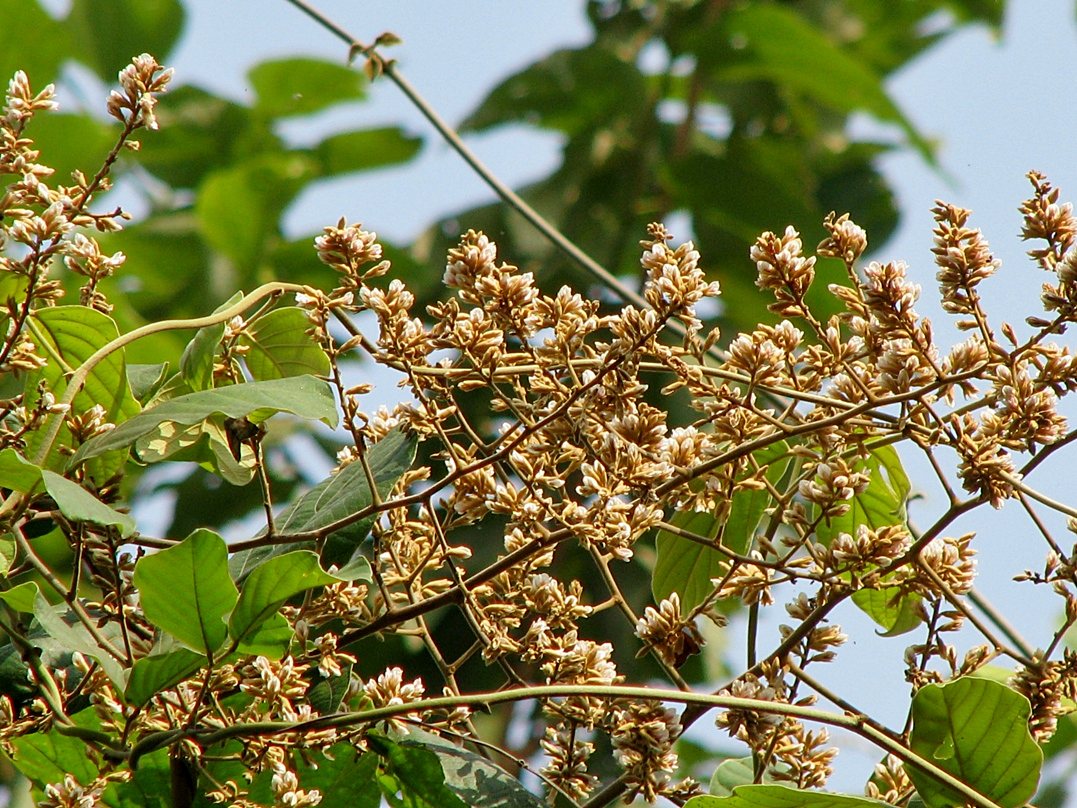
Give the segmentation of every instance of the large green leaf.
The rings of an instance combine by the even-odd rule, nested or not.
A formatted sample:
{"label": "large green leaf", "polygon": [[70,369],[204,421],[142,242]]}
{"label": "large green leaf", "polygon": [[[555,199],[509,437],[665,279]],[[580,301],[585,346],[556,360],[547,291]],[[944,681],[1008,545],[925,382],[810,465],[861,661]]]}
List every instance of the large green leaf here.
{"label": "large green leaf", "polygon": [[697,796],[687,802],[684,808],[876,808],[889,804],[880,801],[857,796],[834,794],[824,792],[799,790],[785,785],[750,785],[736,786],[731,796]]}
{"label": "large green leaf", "polygon": [[276,309],[257,319],[244,331],[240,342],[249,348],[244,360],[254,379],[261,381],[301,375],[328,376],[331,368],[329,358],[321,347],[308,332],[312,325],[303,310],[295,306]]}
{"label": "large green leaf", "polygon": [[269,381],[247,383],[197,392],[175,398],[150,408],[111,431],[95,438],[83,445],[72,459],[71,466],[110,451],[126,447],[158,430],[162,424],[195,425],[217,415],[233,418],[245,417],[254,422],[261,422],[274,413],[288,413],[303,418],[322,421],[331,427],[336,425],[338,416],[333,395],[327,383],[308,376]]}
{"label": "large green leaf", "polygon": [[237,603],[238,591],[228,573],[226,544],[220,535],[201,528],[175,546],[140,559],[135,568],[134,582],[140,593],[140,601],[146,618],[178,639],[190,648],[203,654],[214,654],[224,642],[226,635],[224,619]]}
{"label": "large green leaf", "polygon": [[136,530],[134,519],[128,514],[118,512],[104,503],[77,483],[48,470],[43,470],[41,473],[45,488],[56,503],[61,513],[73,522],[89,522],[101,525],[117,527],[124,539]]}
{"label": "large green leaf", "polygon": [[[317,530],[365,508],[372,503],[370,488],[361,462],[353,462],[300,497],[279,516],[276,523],[276,533],[287,534]],[[367,451],[367,461],[373,475],[379,495],[386,496],[402,475],[410,468],[415,456],[416,439],[394,429]],[[327,538],[322,557],[323,566],[335,565],[342,570],[349,566],[360,543],[369,532],[375,518],[373,515],[337,531]],[[239,582],[260,564],[290,549],[278,545],[237,552],[230,558],[230,567],[234,578]],[[361,576],[349,573],[350,580]],[[312,543],[292,546],[312,547]]]}
{"label": "large green leaf", "polygon": [[[69,374],[85,362],[92,354],[118,336],[118,330],[113,320],[105,314],[84,306],[57,306],[37,310],[29,320],[32,335],[49,362],[45,367],[27,375],[25,387],[28,407],[38,400],[41,382],[58,400],[65,393]],[[127,381],[124,354],[121,349],[110,354],[97,364],[72,402],[72,412],[81,415],[97,405],[103,408],[105,420],[119,425],[140,411],[139,405],[132,395]],[[93,456],[102,458],[89,467],[95,481],[103,483],[115,474],[123,464],[122,456],[102,457],[103,451]],[[62,425],[57,442],[43,466],[58,470],[64,465],[64,457],[58,446],[71,447],[73,442],[70,430]],[[44,432],[29,433],[27,441],[27,457],[33,457],[39,448]]]}
{"label": "large green leaf", "polygon": [[253,67],[248,73],[248,79],[256,94],[255,111],[271,117],[303,115],[318,111],[339,102],[358,99],[364,96],[364,79],[360,72],[340,64],[308,58],[290,58],[263,62]]}
{"label": "large green leaf", "polygon": [[[304,756],[297,756],[296,773],[301,789],[318,789],[322,796],[319,808],[378,808],[383,804],[381,790],[378,781],[378,756],[372,752],[361,753],[353,743],[345,741],[332,746],[324,756],[318,755],[315,761],[307,762]],[[252,784],[250,798],[260,805],[269,805],[275,802],[268,777],[260,777]]]}
{"label": "large green leaf", "polygon": [[229,621],[228,629],[233,641],[241,644],[246,641],[292,597],[314,587],[336,582],[336,578],[323,571],[316,554],[306,550],[297,550],[271,559],[260,565],[247,578]]}
{"label": "large green leaf", "polygon": [[[693,608],[707,598],[714,589],[711,580],[721,576],[724,553],[660,529],[656,539],[656,559],[652,579],[652,593],[658,601],[677,591],[684,612]],[[711,513],[681,512],[674,515],[671,521],[677,527],[714,540],[736,553],[743,554],[750,548],[771,496],[765,490],[741,490],[733,498],[725,525],[720,525]],[[773,484],[777,484],[785,474],[792,458],[786,441],[779,441],[754,452],[752,457],[759,466],[766,469],[765,476]],[[737,476],[743,480],[746,472]]]}
{"label": "large green leaf", "polygon": [[[1029,733],[1028,724],[1031,708],[1027,699],[1004,685],[981,678],[964,677],[942,685],[928,685],[917,691],[912,704],[913,726],[910,738],[911,749],[1004,808],[1024,806],[1035,792],[1043,762],[1043,752]],[[906,770],[928,808],[962,805],[966,802],[957,792],[910,764]]]}
{"label": "large green leaf", "polygon": [[380,128],[341,133],[329,136],[315,146],[313,152],[319,161],[321,173],[325,175],[339,175],[407,161],[416,155],[421,147],[421,139],[406,134],[398,127]]}
{"label": "large green leaf", "polygon": [[107,81],[115,81],[116,75],[134,56],[144,52],[151,52],[163,63],[179,38],[184,24],[184,9],[180,0],[74,0],[68,21],[79,47],[79,58],[94,69],[98,76]]}
{"label": "large green leaf", "polygon": [[855,537],[858,526],[864,525],[872,529],[892,525],[905,525],[907,518],[906,504],[912,487],[893,446],[881,446],[871,451],[868,457],[852,464],[853,471],[869,472],[870,480],[864,491],[854,496],[847,513],[820,524],[815,535],[822,544],[827,545],[840,533],[847,533]]}

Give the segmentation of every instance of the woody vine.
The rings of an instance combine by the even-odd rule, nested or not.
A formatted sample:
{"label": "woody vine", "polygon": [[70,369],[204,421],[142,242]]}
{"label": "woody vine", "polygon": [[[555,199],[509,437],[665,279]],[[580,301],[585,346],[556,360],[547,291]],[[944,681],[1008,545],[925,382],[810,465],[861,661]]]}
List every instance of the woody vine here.
{"label": "woody vine", "polygon": [[[62,185],[33,143],[33,121],[56,107],[50,86],[35,91],[21,72],[8,85],[1,128],[0,287],[6,326],[0,361],[5,381],[0,452],[3,669],[0,720],[2,751],[45,805],[135,805],[160,790],[175,804],[286,805],[373,804],[484,805],[494,783],[502,804],[596,806],[633,798],[702,807],[765,805],[1026,805],[1037,789],[1046,744],[1077,695],[1077,658],[1063,640],[1077,616],[1073,546],[1048,527],[1060,515],[1072,530],[1077,510],[1036,490],[1035,470],[1075,439],[1058,403],[1077,387],[1077,360],[1055,340],[1077,316],[1077,219],[1045,177],[1032,172],[1022,231],[1048,280],[1025,332],[988,318],[977,289],[1000,267],[967,210],[939,202],[933,232],[941,302],[969,338],[954,347],[938,346],[903,263],[862,262],[868,235],[845,214],[826,218],[826,239],[809,255],[794,227],[759,236],[749,255],[778,322],[732,336],[704,326],[695,308],[722,295],[695,248],[653,223],[641,244],[642,296],[615,306],[517,269],[485,234],[468,230],[446,257],[444,299],[420,312],[372,233],[341,219],[310,246],[326,266],[325,289],[276,281],[237,295],[200,319],[159,321],[119,334],[104,281],[123,271],[124,254],[103,252],[93,232],[122,230],[123,211],[95,209],[116,158],[156,126],[155,107],[172,74],[144,54],[124,69],[107,107],[123,131],[99,169]],[[183,536],[145,536],[127,507],[127,478],[163,464],[191,461],[262,493],[264,523],[248,537],[226,543],[212,523]],[[976,536],[951,530],[959,515],[1012,503],[1035,515],[1042,541],[1015,549],[1013,575],[1056,593],[1065,619],[1031,647],[974,594]],[[822,683],[818,670],[841,665],[846,636],[833,616],[851,602],[886,632],[910,688],[906,725],[885,726],[857,698]],[[282,432],[330,427],[341,445],[327,478],[283,502],[266,471]],[[862,797],[822,792],[839,761],[829,733],[837,727],[875,746],[880,762]],[[677,740],[696,721],[711,721],[744,747],[745,758],[710,762],[709,783],[684,775]],[[907,518],[911,488],[897,449],[925,454],[949,502],[918,530]],[[359,357],[399,373],[408,401],[369,412],[352,363]],[[732,674],[700,691],[680,671],[718,638],[745,650]],[[188,334],[186,351],[153,366],[126,362],[128,346],[166,331]],[[841,262],[847,281],[829,288],[842,313],[818,315],[808,300],[818,260]],[[608,620],[628,621],[647,667],[621,665],[602,631]],[[419,678],[384,655],[390,639],[421,647],[436,673]],[[652,600],[628,597],[623,580],[649,574]],[[761,610],[788,614],[775,637],[758,630]],[[495,525],[498,546],[477,546],[478,524]],[[947,639],[964,626],[979,638],[963,651]],[[479,668],[499,684],[476,692],[468,682]],[[356,321],[365,312],[378,326],[366,333]]]}

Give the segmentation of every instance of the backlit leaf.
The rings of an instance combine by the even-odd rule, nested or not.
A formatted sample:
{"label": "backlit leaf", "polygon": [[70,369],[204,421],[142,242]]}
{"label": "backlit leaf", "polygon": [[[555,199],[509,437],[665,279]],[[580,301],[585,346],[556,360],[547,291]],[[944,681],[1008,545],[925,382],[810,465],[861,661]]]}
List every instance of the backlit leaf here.
{"label": "backlit leaf", "polygon": [[330,372],[329,358],[321,347],[308,332],[311,326],[304,311],[296,307],[287,307],[274,310],[254,321],[244,332],[240,342],[249,349],[243,358],[254,379],[261,381],[301,375],[327,376]]}

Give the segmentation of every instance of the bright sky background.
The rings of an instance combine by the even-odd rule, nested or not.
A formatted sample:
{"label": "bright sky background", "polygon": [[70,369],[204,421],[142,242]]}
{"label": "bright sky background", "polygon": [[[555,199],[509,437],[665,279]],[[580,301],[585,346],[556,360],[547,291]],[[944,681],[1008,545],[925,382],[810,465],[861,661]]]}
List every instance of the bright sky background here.
{"label": "bright sky background", "polygon": [[[926,294],[920,312],[931,317],[944,346],[960,339],[933,300],[936,288],[930,254],[932,202],[938,197],[974,210],[973,225],[982,228],[1004,266],[983,290],[993,318],[1009,320],[1024,334],[1023,317],[1037,309],[1042,273],[1024,256],[1017,205],[1030,194],[1025,172],[1034,168],[1047,174],[1058,188],[1077,196],[1075,77],[1073,65],[1077,33],[1073,0],[1009,0],[1005,30],[997,41],[986,28],[970,28],[932,50],[894,77],[889,86],[897,102],[926,135],[939,141],[942,173],[931,170],[911,151],[885,157],[881,166],[895,188],[903,218],[899,233],[874,258],[907,260]],[[540,3],[321,0],[322,10],[365,42],[390,29],[405,41],[391,51],[407,77],[451,123],[460,121],[498,79],[559,47],[584,44],[589,38],[581,0],[550,0]],[[396,241],[406,241],[438,216],[493,198],[490,192],[435,136],[420,116],[388,81],[373,85],[370,100],[320,117],[318,126],[344,129],[400,123],[428,139],[421,158],[408,166],[336,181],[307,194],[288,215],[293,236],[313,232],[344,214]],[[187,35],[173,63],[181,82],[197,83],[241,100],[246,96],[245,70],[258,60],[302,53],[343,61],[344,49],[336,40],[282,0],[191,0]],[[1044,546],[1015,504],[1000,512],[982,511],[956,525],[955,532],[978,530],[983,587],[1030,637],[1042,639],[1058,619],[1058,602],[1009,581],[1015,553],[1039,567],[1043,551],[1023,552],[1029,542]],[[836,617],[856,642],[842,652],[838,667],[862,678],[862,705],[900,727],[907,690],[899,666],[880,671],[876,666],[879,653],[896,660],[906,640],[874,640],[870,624],[852,609]],[[546,175],[557,163],[558,138],[509,128],[468,141],[497,173],[513,186]],[[1030,481],[1058,498],[1074,503],[1074,474],[1065,464],[1049,463]],[[941,501],[925,464],[907,460],[916,487],[923,487],[927,500],[912,507],[914,521],[925,526]],[[838,769],[855,761],[860,773],[833,785],[858,788],[877,753],[844,751]],[[311,130],[289,130],[296,137],[312,137]],[[859,131],[881,131],[866,119]],[[705,261],[708,245],[698,244]]]}

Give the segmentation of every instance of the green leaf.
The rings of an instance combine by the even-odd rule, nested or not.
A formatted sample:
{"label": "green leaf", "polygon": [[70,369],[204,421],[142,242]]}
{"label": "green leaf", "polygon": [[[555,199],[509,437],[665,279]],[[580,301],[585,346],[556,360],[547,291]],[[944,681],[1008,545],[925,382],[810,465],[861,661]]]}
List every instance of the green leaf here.
{"label": "green leaf", "polygon": [[[911,749],[1004,808],[1024,806],[1035,793],[1043,761],[1043,752],[1029,733],[1028,724],[1031,708],[1027,699],[1004,685],[984,679],[964,677],[942,685],[928,685],[917,691],[912,704],[913,726],[910,738]],[[962,805],[966,802],[958,793],[913,765],[907,765],[906,770],[928,808]]]}
{"label": "green leaf", "polygon": [[[78,621],[66,604],[51,605],[38,589],[36,582],[28,582],[34,588],[33,611],[34,617],[46,636],[34,638],[33,644],[43,650],[62,651],[68,653],[77,651],[94,658],[114,684],[121,685],[123,677],[123,670],[119,662],[103,648],[84,625]],[[98,629],[105,640],[118,640],[119,627],[113,624]],[[23,592],[19,597],[20,602],[25,602],[28,593]]]}
{"label": "green leaf", "polygon": [[313,151],[320,164],[322,175],[339,175],[404,162],[411,159],[419,152],[422,142],[420,138],[407,135],[400,127],[386,127],[382,128],[341,133],[327,137],[315,146]]}
{"label": "green leaf", "polygon": [[398,742],[401,747],[427,750],[435,755],[443,772],[445,786],[468,806],[481,806],[485,808],[544,808],[546,803],[523,787],[517,778],[480,755],[455,745],[430,733],[415,730]]}
{"label": "green leaf", "polygon": [[[69,29],[56,20],[45,11],[38,0],[0,0],[0,19],[4,23],[0,28],[0,80],[4,89],[17,70],[24,70],[28,75],[32,92],[40,92],[46,85],[56,79],[61,63],[70,54],[71,40]],[[33,125],[27,133],[33,137]]]}
{"label": "green leaf", "polygon": [[16,543],[13,534],[9,533],[0,533],[0,576],[6,576],[14,562],[17,554],[16,549]]}
{"label": "green leaf", "polygon": [[80,485],[48,470],[43,470],[41,474],[46,490],[55,501],[61,513],[69,519],[76,522],[88,522],[100,525],[119,527],[121,537],[125,538],[135,531],[135,520],[128,514],[120,513],[102,502]]}
{"label": "green leaf", "polygon": [[142,608],[147,619],[174,636],[190,648],[206,655],[215,653],[224,642],[226,635],[225,617],[237,603],[238,592],[227,571],[227,547],[221,536],[202,528],[192,533],[178,545],[140,559],[135,568],[134,582],[139,591]]}
{"label": "green leaf", "polygon": [[53,729],[46,732],[37,732],[10,739],[14,754],[10,759],[17,770],[29,779],[40,789],[49,784],[62,782],[66,774],[70,774],[83,785],[88,785],[99,773],[87,751],[85,743],[78,738],[63,735]]}
{"label": "green leaf", "polygon": [[143,705],[159,692],[169,689],[190,676],[207,663],[207,658],[203,654],[181,647],[166,653],[151,654],[136,661],[131,668],[124,694],[127,701],[136,706]]}
{"label": "green leaf", "polygon": [[336,63],[307,58],[290,58],[259,63],[248,72],[248,79],[256,94],[255,110],[270,117],[278,117],[309,114],[341,102],[362,98],[364,94],[364,78],[358,71]]}
{"label": "green leaf", "polygon": [[[206,390],[213,387],[213,371],[216,360],[217,351],[227,325],[223,322],[199,329],[186,347],[180,359],[180,370],[183,378],[191,392]],[[214,314],[232,306],[242,298],[242,292],[236,292],[233,296],[215,309]]]}
{"label": "green leaf", "polygon": [[337,676],[324,677],[315,669],[313,673],[313,680],[306,693],[306,699],[318,714],[325,715],[337,712],[349,688],[351,680],[352,665],[342,666],[341,674]]}
{"label": "green leaf", "polygon": [[[755,534],[772,499],[770,492],[762,488],[738,491],[733,497],[728,518],[720,533],[721,543],[737,554],[746,554],[754,542]],[[753,452],[752,457],[761,468],[766,468],[765,477],[772,485],[777,485],[784,476],[792,458],[787,441],[780,441]],[[742,479],[747,475],[743,473],[737,476]]]}
{"label": "green leaf", "polygon": [[[683,612],[691,609],[704,601],[714,590],[711,580],[722,575],[722,561],[727,557],[722,552],[660,529],[656,539],[656,559],[652,579],[652,593],[658,601],[677,591]],[[734,552],[744,553],[750,546],[770,499],[769,491],[740,491],[734,496],[729,516],[724,526],[719,524],[713,514],[696,512],[678,512],[670,521],[678,527],[713,540],[722,535],[721,544]],[[776,484],[782,479],[792,458],[786,441],[781,441],[753,452],[753,458],[765,472],[767,479]],[[740,473],[737,479],[744,479],[748,473]]]}
{"label": "green leaf", "polygon": [[[361,463],[353,462],[333,476],[317,485],[289,506],[277,519],[276,533],[285,534],[317,530],[365,508],[372,503],[370,489]],[[391,431],[367,451],[367,459],[380,496],[386,496],[399,479],[413,464],[417,441],[397,429]],[[335,565],[347,571],[347,580],[369,580],[369,566],[355,556],[361,541],[367,536],[376,517],[372,515],[329,535],[322,556],[323,566]],[[259,565],[289,549],[278,545],[235,553],[230,560],[230,568],[235,579],[240,581]],[[313,547],[315,543],[311,542],[300,546]]]}
{"label": "green leaf", "polygon": [[910,483],[893,446],[881,446],[871,451],[868,457],[851,464],[852,470],[870,473],[870,480],[864,491],[854,496],[847,513],[820,524],[815,535],[821,543],[828,546],[839,533],[847,533],[855,537],[858,526],[863,525],[873,529],[885,526],[906,524],[907,517],[906,504],[910,490]]}
{"label": "green leaf", "polygon": [[436,808],[468,808],[466,804],[447,787],[445,775],[438,757],[434,752],[421,746],[398,744],[382,735],[371,733],[366,736],[371,749],[384,759],[402,787],[404,796],[413,795]]}
{"label": "green leaf", "polygon": [[41,469],[21,456],[15,449],[6,448],[0,451],[0,487],[7,488],[20,493],[30,493],[41,480]]}
{"label": "green leaf", "polygon": [[52,113],[36,116],[29,131],[35,142],[35,148],[41,152],[41,161],[54,169],[56,178],[64,183],[68,182],[73,171],[81,170],[91,176],[95,166],[99,165],[118,138],[118,127],[108,123],[104,123],[91,115]]}
{"label": "green leaf", "polygon": [[308,181],[317,176],[315,160],[299,153],[267,152],[241,163],[216,170],[205,176],[198,190],[195,211],[201,232],[207,243],[229,258],[240,272],[249,273],[256,270],[273,241],[280,238],[280,218],[289,203]]}
{"label": "green leaf", "polygon": [[36,582],[28,581],[7,590],[0,591],[0,597],[8,606],[17,611],[30,614],[34,611],[36,599],[39,594],[39,590]]}
{"label": "green leaf", "polygon": [[685,808],[874,808],[887,805],[887,803],[863,797],[802,790],[783,785],[750,784],[737,786],[731,796],[697,796],[685,803]]}
{"label": "green leaf", "polygon": [[[736,787],[753,783],[755,778],[754,769],[754,763],[751,757],[728,759],[719,764],[711,778],[709,786],[709,791],[712,796],[731,796]],[[764,775],[764,783],[770,783],[772,779],[769,770]]]}
{"label": "green leaf", "polygon": [[[323,795],[318,808],[378,808],[383,804],[378,779],[379,757],[372,752],[360,753],[351,742],[341,742],[330,747],[324,756],[318,755],[314,765],[306,761],[306,756],[296,755],[295,769],[300,789],[317,789]],[[259,776],[252,785],[250,799],[260,805],[270,805],[274,803],[269,777]]]}
{"label": "green leaf", "polygon": [[510,122],[533,124],[574,135],[608,125],[610,120],[635,116],[646,102],[647,94],[644,79],[636,65],[616,55],[612,50],[599,46],[560,50],[496,86],[461,126],[463,131],[479,131]]}
{"label": "green leaf", "polygon": [[128,381],[133,395],[144,406],[161,388],[168,377],[169,362],[150,364],[128,364],[127,369]]}
{"label": "green leaf", "polygon": [[914,593],[910,593],[900,587],[885,587],[881,589],[861,589],[853,593],[852,601],[883,629],[880,636],[897,636],[915,628],[922,622],[918,606],[922,598]]}
{"label": "green leaf", "polygon": [[109,82],[115,82],[117,72],[130,62],[132,57],[144,52],[152,52],[163,64],[179,38],[184,24],[184,9],[180,0],[74,0],[68,22],[80,47],[79,58],[93,68],[99,77]]}
{"label": "green leaf", "polygon": [[[652,577],[652,592],[656,602],[668,597],[672,592],[677,592],[680,599],[682,612],[687,612],[704,601],[714,589],[711,579],[721,576],[721,565],[726,556],[719,551],[660,529],[656,538],[656,559]],[[679,512],[670,520],[673,525],[707,538],[715,538],[720,526],[713,514],[697,512]]]}
{"label": "green leaf", "polygon": [[[39,351],[48,358],[48,365],[34,372],[26,374],[26,406],[31,407],[38,401],[41,382],[59,400],[67,389],[68,374],[83,364],[92,354],[118,336],[116,324],[107,315],[87,307],[71,305],[38,309],[28,322]],[[128,385],[123,350],[118,350],[110,354],[97,364],[72,402],[72,414],[83,414],[95,406],[101,406],[107,421],[120,425],[141,410]],[[90,466],[91,477],[97,482],[103,483],[112,477],[123,465],[124,457],[117,455],[109,458],[104,457]],[[58,440],[44,466],[58,471],[65,461],[59,447],[71,447],[74,441],[67,425],[61,427]],[[29,433],[26,452],[28,457],[34,457],[44,434],[39,431]]]}
{"label": "green leaf", "polygon": [[250,348],[244,359],[253,379],[261,381],[303,375],[328,376],[331,369],[329,358],[321,347],[308,332],[312,325],[303,310],[296,307],[287,307],[274,310],[254,321],[243,333],[240,343]]}
{"label": "green leaf", "polygon": [[114,429],[89,441],[78,450],[71,461],[71,466],[113,450],[123,448],[156,431],[163,424],[194,425],[217,415],[235,418],[246,417],[255,422],[261,422],[274,413],[288,413],[303,418],[322,421],[330,426],[336,426],[338,416],[333,395],[327,383],[307,376],[261,382],[247,383],[191,393],[180,396],[148,409]]}
{"label": "green leaf", "polygon": [[733,57],[723,61],[716,75],[719,80],[741,83],[763,79],[773,82],[784,90],[803,93],[817,103],[843,113],[864,110],[881,120],[899,123],[926,160],[932,160],[932,153],[928,144],[888,96],[882,78],[868,66],[842,50],[801,14],[792,9],[768,2],[736,7],[723,17],[721,23],[726,41],[744,41],[745,47],[727,52]]}
{"label": "green leaf", "polygon": [[305,550],[297,550],[271,559],[254,570],[247,579],[229,620],[229,632],[234,641],[242,643],[255,633],[264,622],[277,613],[278,609],[291,597],[314,587],[336,582],[336,578],[323,571],[316,554]]}
{"label": "green leaf", "polygon": [[270,659],[279,659],[287,653],[294,636],[294,632],[287,620],[280,613],[273,613],[255,628],[238,644],[237,649],[239,653],[249,655],[264,656]]}
{"label": "green leaf", "polygon": [[172,775],[168,748],[159,750],[141,757],[137,768],[130,779],[110,783],[102,798],[103,804],[112,808],[174,808],[175,804],[172,797]]}

